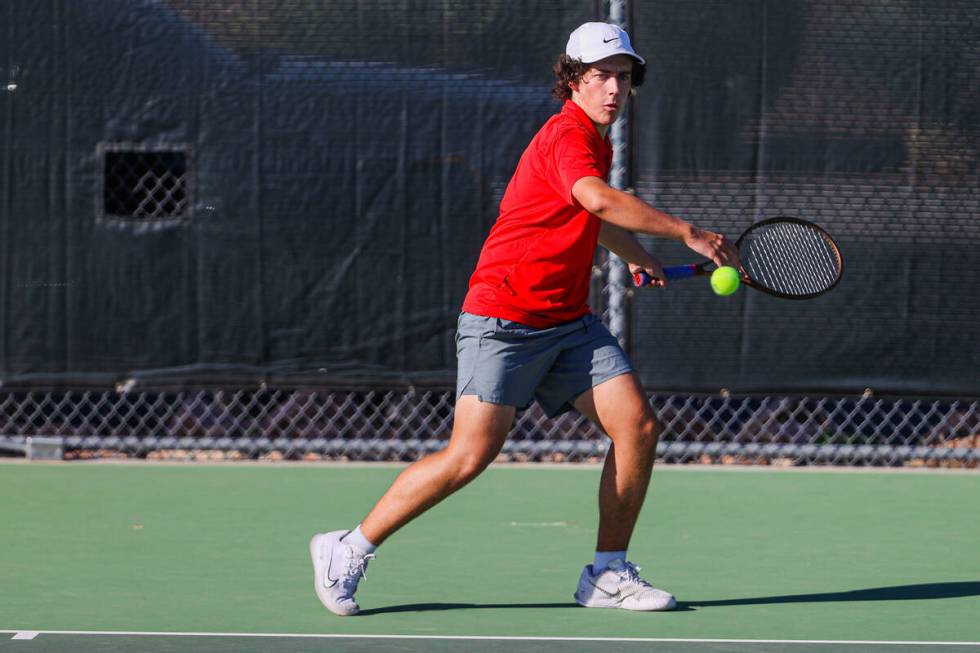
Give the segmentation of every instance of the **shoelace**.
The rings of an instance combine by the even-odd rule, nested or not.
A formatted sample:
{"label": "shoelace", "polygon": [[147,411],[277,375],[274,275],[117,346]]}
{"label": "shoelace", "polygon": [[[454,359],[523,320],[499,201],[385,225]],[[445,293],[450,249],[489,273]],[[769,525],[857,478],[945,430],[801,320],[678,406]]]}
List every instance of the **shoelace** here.
{"label": "shoelace", "polygon": [[623,570],[625,575],[625,580],[631,583],[647,588],[652,588],[652,585],[641,577],[638,572],[642,569],[630,562],[626,562]]}
{"label": "shoelace", "polygon": [[366,568],[369,561],[375,558],[375,554],[365,554],[363,557],[354,555],[352,551],[350,555],[346,556],[346,568],[342,585],[352,593],[356,589],[361,577],[366,578]]}

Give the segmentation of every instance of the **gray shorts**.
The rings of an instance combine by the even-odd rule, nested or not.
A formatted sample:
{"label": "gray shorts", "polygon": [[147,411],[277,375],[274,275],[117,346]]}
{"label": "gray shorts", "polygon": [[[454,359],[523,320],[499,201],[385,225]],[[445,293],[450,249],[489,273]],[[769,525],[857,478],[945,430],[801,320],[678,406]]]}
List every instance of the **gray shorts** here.
{"label": "gray shorts", "polygon": [[633,370],[627,355],[602,323],[593,314],[553,327],[538,329],[508,320],[479,316],[463,312],[459,317],[456,338],[458,365],[456,398],[465,395],[477,395],[482,402],[526,408],[535,398],[549,417],[573,409],[572,404],[579,395],[605,381]]}

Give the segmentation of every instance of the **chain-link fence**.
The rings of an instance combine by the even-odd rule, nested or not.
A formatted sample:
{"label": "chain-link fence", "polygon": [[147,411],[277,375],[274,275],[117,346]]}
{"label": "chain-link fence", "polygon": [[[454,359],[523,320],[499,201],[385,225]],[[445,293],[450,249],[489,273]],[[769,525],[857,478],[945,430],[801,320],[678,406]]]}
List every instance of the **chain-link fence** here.
{"label": "chain-link fence", "polygon": [[147,222],[178,221],[188,219],[191,202],[189,198],[190,178],[188,171],[188,148],[175,147],[155,148],[130,144],[100,144],[97,151],[103,173],[100,177],[101,190],[97,198],[97,221]]}
{"label": "chain-link fence", "polygon": [[[443,447],[452,429],[453,395],[444,388],[407,388],[335,390],[276,389],[169,392],[9,392],[0,397],[0,452],[23,453],[37,440],[58,448],[67,459],[117,456],[160,459],[233,460],[237,459],[369,461],[411,461]],[[665,428],[658,447],[659,459],[671,463],[976,467],[980,459],[980,403],[932,399],[910,400],[873,397],[755,397],[655,394],[650,398]],[[550,420],[534,405],[519,413],[501,458],[510,461],[597,462],[605,453],[608,440],[591,422],[574,412]]]}

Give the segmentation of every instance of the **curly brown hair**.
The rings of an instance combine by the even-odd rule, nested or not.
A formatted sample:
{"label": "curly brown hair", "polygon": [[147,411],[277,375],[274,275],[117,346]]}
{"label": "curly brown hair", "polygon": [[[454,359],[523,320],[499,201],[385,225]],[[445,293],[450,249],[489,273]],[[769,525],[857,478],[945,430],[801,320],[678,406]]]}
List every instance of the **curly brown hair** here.
{"label": "curly brown hair", "polygon": [[[552,96],[561,101],[571,99],[572,91],[569,85],[580,80],[587,70],[591,68],[592,64],[583,63],[579,59],[574,59],[563,53],[559,57],[552,69],[556,79],[551,92]],[[633,89],[642,85],[646,71],[646,65],[634,60],[632,68],[631,85]]]}

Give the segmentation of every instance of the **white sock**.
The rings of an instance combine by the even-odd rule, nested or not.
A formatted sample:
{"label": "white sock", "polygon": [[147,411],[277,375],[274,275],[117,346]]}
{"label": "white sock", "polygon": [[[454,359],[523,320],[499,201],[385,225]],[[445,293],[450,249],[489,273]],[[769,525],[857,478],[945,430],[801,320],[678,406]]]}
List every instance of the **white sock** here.
{"label": "white sock", "polygon": [[371,554],[378,548],[366,538],[361,531],[360,525],[358,525],[356,529],[342,538],[342,540],[366,554]]}
{"label": "white sock", "polygon": [[606,568],[611,562],[618,559],[625,562],[627,551],[596,551],[593,566],[594,571],[599,571]]}

